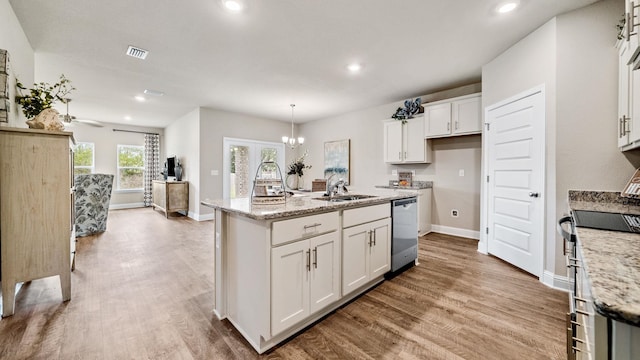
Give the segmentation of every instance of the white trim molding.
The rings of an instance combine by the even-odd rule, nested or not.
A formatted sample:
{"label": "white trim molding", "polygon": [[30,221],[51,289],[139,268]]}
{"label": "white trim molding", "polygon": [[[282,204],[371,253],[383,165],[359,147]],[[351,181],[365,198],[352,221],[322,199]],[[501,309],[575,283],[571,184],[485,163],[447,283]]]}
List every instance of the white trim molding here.
{"label": "white trim molding", "polygon": [[480,232],[475,230],[471,230],[465,229],[446,226],[440,225],[436,225],[434,224],[431,231],[433,232],[440,233],[448,235],[451,235],[479,240],[480,238]]}
{"label": "white trim molding", "polygon": [[133,208],[140,208],[145,207],[143,202],[138,202],[134,203],[114,204],[110,204],[109,209],[110,210],[130,209]]}
{"label": "white trim molding", "polygon": [[547,286],[556,289],[569,292],[570,287],[569,280],[567,276],[562,276],[555,274],[551,271],[545,270],[541,279],[542,282]]}
{"label": "white trim molding", "polygon": [[203,221],[214,220],[215,216],[214,217],[214,213],[206,214],[201,214],[190,211],[189,210],[188,217],[193,219],[197,221]]}

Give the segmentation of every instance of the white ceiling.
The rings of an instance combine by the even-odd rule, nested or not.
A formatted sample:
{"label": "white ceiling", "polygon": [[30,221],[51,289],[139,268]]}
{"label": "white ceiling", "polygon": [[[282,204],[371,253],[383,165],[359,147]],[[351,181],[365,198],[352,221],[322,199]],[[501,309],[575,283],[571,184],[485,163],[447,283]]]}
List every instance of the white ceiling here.
{"label": "white ceiling", "polygon": [[[305,122],[480,81],[482,66],[555,15],[590,4],[596,0],[520,0],[521,6],[510,14],[498,15],[494,10],[501,0],[248,0],[247,12],[235,14],[225,11],[218,0],[121,0],[99,1],[75,0],[9,0],[36,54],[36,81],[55,82],[63,72],[77,89],[73,94],[70,112],[79,118],[134,125],[163,127],[199,106],[208,107],[283,121],[291,121],[291,103],[295,103],[296,122]],[[129,44],[151,51],[146,61],[124,55]],[[150,97],[142,104],[133,99],[146,88],[166,92],[164,97]],[[364,68],[357,76],[348,72],[345,66],[352,61],[362,62]],[[132,121],[123,120],[125,115],[132,116]]]}

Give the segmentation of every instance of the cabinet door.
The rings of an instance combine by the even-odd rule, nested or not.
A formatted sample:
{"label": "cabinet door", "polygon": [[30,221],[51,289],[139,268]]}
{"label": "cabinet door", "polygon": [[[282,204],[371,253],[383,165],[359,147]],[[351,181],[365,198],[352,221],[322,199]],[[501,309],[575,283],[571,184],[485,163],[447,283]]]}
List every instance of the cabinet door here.
{"label": "cabinet door", "polygon": [[311,254],[311,260],[312,264],[310,274],[310,282],[309,286],[310,296],[310,313],[317,311],[339,299],[340,295],[340,252],[338,231],[309,239]]}
{"label": "cabinet door", "polygon": [[451,134],[451,103],[445,103],[431,106],[425,106],[424,111],[425,116],[424,120],[425,122],[425,137],[430,138],[448,136]]}
{"label": "cabinet door", "polygon": [[372,233],[372,243],[369,249],[369,262],[370,274],[369,279],[372,279],[382,275],[389,271],[391,267],[390,263],[391,259],[391,227],[390,218],[382,219],[368,225]]}
{"label": "cabinet door", "polygon": [[402,162],[403,156],[402,158],[403,147],[402,149],[403,131],[403,125],[401,121],[393,121],[384,123],[384,161],[388,163],[395,163]]}
{"label": "cabinet door", "polygon": [[482,129],[481,102],[481,97],[478,96],[459,100],[452,102],[452,125],[453,129],[452,133],[456,135],[460,135],[477,133],[481,133]]}
{"label": "cabinet door", "polygon": [[422,163],[426,161],[425,154],[424,122],[424,117],[418,117],[407,121],[404,125],[403,134],[404,132],[404,162],[418,162]]}
{"label": "cabinet door", "polygon": [[271,326],[272,336],[277,334],[305,318],[309,315],[309,270],[310,263],[309,240],[304,240],[271,249],[272,280],[271,289]]}
{"label": "cabinet door", "polygon": [[631,66],[627,65],[631,52],[629,49],[628,42],[624,41],[621,41],[619,51],[619,64],[618,79],[619,83],[618,96],[618,116],[617,120],[618,142],[618,146],[621,147],[629,144],[629,132],[631,113],[631,101],[632,97],[631,90],[632,80],[633,76]]}
{"label": "cabinet door", "polygon": [[343,247],[342,262],[342,290],[343,296],[355,290],[369,281],[369,252],[370,228],[369,224],[364,224],[345,229],[343,231],[343,236],[342,243]]}

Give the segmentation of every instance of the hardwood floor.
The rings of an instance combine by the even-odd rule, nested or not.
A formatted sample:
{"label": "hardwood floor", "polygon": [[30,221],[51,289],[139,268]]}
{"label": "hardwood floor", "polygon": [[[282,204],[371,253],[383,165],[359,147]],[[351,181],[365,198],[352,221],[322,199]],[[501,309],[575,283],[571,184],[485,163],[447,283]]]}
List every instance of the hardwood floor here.
{"label": "hardwood floor", "polygon": [[302,333],[259,357],[228,321],[218,321],[212,313],[213,295],[213,222],[198,222],[179,216],[165,219],[164,214],[148,209],[110,211],[106,233],[79,239],[76,269],[72,275],[72,301],[62,304],[59,281],[56,277],[26,283],[17,298],[15,315],[0,320],[0,359],[377,359],[565,359],[564,315],[568,310],[567,293],[548,288],[529,275],[495,258],[477,253],[477,241],[438,234],[430,234],[420,239],[420,264],[385,282],[331,314]]}

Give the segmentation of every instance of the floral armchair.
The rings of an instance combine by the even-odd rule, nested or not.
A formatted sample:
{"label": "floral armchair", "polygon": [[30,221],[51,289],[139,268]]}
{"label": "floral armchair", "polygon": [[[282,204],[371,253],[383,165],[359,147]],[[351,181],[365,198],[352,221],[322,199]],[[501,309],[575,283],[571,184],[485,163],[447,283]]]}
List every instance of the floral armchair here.
{"label": "floral armchair", "polygon": [[76,237],[86,236],[106,230],[108,210],[112,189],[114,175],[106,174],[88,174],[86,175],[75,175],[76,195],[75,202],[76,224]]}

